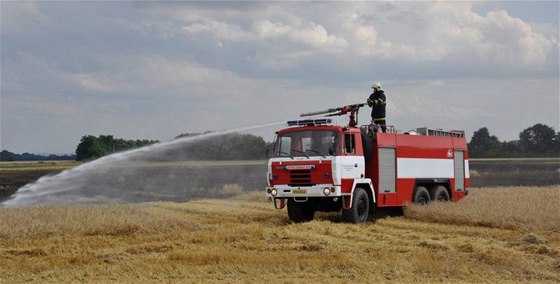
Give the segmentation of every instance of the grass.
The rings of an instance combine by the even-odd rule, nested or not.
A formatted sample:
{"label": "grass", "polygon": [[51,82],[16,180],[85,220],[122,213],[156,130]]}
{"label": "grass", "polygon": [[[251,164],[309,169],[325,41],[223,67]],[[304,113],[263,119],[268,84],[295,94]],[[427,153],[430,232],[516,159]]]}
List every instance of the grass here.
{"label": "grass", "polygon": [[[408,208],[404,216],[383,218],[360,225],[341,223],[333,214],[319,214],[314,222],[299,224],[288,223],[285,210],[275,210],[272,204],[264,202],[262,192],[247,194],[225,200],[200,200],[183,203],[160,202],[131,205],[29,207],[25,208],[0,208],[0,282],[115,282],[325,282],[528,282],[532,281],[557,283],[560,279],[560,235],[557,230],[558,217],[553,210],[558,206],[558,188],[508,188],[478,189],[459,203]],[[529,211],[534,217],[520,218],[514,207]],[[504,221],[509,213],[515,221],[512,225]],[[233,187],[223,189],[228,194],[239,191]],[[539,218],[552,220],[534,224]],[[524,192],[533,191],[531,199]],[[446,215],[448,219],[436,217]]]}
{"label": "grass", "polygon": [[446,224],[483,226],[526,231],[548,231],[560,234],[560,186],[551,186],[549,187],[508,187],[472,189],[469,196],[459,203],[433,203],[428,206],[410,206],[406,208],[405,213],[406,218]]}
{"label": "grass", "polygon": [[0,171],[30,170],[61,170],[71,168],[79,165],[81,162],[70,160],[62,160],[60,161],[28,161],[6,162],[0,162]]}

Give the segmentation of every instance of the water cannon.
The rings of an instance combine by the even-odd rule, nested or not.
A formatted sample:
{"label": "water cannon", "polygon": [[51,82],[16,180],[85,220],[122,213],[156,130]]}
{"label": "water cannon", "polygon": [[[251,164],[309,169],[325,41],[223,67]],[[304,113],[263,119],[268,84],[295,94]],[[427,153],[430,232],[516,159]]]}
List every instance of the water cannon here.
{"label": "water cannon", "polygon": [[326,114],[327,117],[338,116],[345,115],[349,113],[349,124],[348,122],[349,127],[354,127],[358,125],[357,117],[360,108],[366,105],[365,103],[359,103],[357,104],[347,105],[345,106],[334,108],[327,109],[327,110],[304,113],[300,114],[300,117],[312,116],[317,115]]}

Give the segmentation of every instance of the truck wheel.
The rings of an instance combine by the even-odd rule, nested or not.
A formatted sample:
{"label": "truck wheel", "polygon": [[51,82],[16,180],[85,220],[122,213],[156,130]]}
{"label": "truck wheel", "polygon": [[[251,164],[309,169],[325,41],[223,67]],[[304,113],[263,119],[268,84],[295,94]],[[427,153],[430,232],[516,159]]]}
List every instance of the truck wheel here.
{"label": "truck wheel", "polygon": [[288,214],[289,219],[297,223],[306,222],[313,220],[314,216],[314,210],[310,203],[306,202],[296,202],[293,198],[289,198],[287,206]]}
{"label": "truck wheel", "polygon": [[424,205],[430,202],[430,195],[427,189],[423,186],[418,186],[414,195],[413,201],[415,204]]}
{"label": "truck wheel", "polygon": [[362,188],[356,188],[353,194],[352,207],[348,209],[343,209],[343,215],[346,220],[353,223],[359,223],[367,221],[368,216],[369,212],[369,200],[367,192]]}
{"label": "truck wheel", "polygon": [[449,201],[450,199],[449,194],[447,190],[444,186],[439,185],[434,188],[433,189],[430,193],[431,193],[431,200],[436,201]]}

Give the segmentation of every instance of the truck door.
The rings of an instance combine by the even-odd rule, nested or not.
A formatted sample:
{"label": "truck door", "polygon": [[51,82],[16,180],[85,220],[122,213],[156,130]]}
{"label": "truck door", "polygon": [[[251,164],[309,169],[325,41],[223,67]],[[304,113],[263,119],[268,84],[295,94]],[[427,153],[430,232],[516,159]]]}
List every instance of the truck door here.
{"label": "truck door", "polygon": [[341,157],[342,174],[342,178],[362,178],[365,174],[365,161],[363,155],[357,155],[356,133],[344,133],[344,143],[343,148],[344,156]]}

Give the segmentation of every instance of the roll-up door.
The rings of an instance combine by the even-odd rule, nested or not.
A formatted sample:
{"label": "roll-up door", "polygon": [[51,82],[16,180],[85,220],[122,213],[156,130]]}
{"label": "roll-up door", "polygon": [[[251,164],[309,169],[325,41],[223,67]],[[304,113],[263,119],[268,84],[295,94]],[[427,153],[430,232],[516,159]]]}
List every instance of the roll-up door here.
{"label": "roll-up door", "polygon": [[395,148],[379,148],[379,192],[384,193],[395,192],[396,177],[395,156]]}
{"label": "roll-up door", "polygon": [[455,186],[455,190],[459,191],[464,190],[464,178],[465,174],[464,165],[464,155],[463,151],[455,151],[454,154],[454,174]]}

